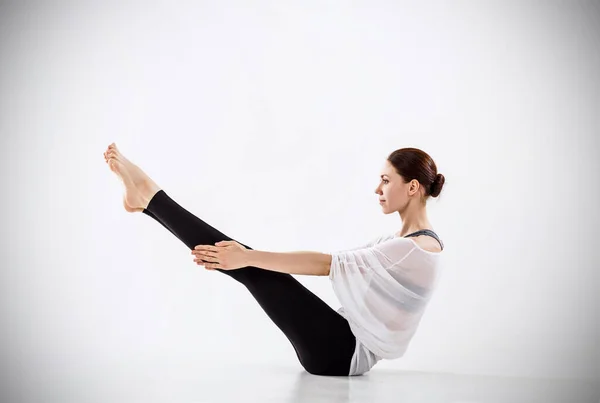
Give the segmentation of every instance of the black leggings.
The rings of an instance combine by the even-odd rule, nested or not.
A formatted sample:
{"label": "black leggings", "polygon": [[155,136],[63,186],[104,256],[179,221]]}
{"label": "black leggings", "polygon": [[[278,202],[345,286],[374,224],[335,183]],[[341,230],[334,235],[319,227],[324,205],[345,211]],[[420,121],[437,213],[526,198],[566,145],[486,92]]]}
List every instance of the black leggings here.
{"label": "black leggings", "polygon": [[[269,317],[286,336],[294,348],[300,363],[306,371],[314,375],[349,376],[351,359],[355,350],[356,340],[346,319],[306,288],[290,274],[267,270],[252,266],[248,266],[234,270],[214,269],[242,283],[246,287]],[[217,242],[232,239],[189,212],[173,200],[161,189],[153,197],[143,212],[156,220],[177,237],[192,251],[196,245],[213,245]],[[254,249],[238,241],[248,249]]]}

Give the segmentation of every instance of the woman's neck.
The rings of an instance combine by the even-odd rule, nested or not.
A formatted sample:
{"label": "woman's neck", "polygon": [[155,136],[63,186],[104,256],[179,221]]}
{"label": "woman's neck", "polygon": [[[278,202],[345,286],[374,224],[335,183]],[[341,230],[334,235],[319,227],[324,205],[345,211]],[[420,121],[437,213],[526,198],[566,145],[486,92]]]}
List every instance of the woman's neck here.
{"label": "woman's neck", "polygon": [[423,229],[433,229],[431,223],[429,222],[425,208],[419,208],[421,209],[410,212],[400,213],[402,224],[402,229],[396,235],[403,237],[407,235]]}

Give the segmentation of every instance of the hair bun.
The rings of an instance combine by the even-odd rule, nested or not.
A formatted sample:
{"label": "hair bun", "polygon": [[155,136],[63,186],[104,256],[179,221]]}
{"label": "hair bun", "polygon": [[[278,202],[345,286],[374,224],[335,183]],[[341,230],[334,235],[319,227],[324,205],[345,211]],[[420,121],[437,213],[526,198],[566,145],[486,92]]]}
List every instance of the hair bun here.
{"label": "hair bun", "polygon": [[440,193],[442,188],[445,181],[445,179],[443,175],[439,173],[438,173],[435,178],[431,185],[430,190],[430,195],[433,197],[437,197]]}

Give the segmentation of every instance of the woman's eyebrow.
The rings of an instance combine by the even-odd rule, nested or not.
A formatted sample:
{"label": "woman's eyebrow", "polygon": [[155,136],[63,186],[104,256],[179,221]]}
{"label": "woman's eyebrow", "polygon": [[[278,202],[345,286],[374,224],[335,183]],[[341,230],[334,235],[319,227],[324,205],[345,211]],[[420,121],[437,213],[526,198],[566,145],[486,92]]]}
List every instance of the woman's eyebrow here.
{"label": "woman's eyebrow", "polygon": [[383,177],[388,175],[385,174],[380,175],[381,178],[383,178]]}

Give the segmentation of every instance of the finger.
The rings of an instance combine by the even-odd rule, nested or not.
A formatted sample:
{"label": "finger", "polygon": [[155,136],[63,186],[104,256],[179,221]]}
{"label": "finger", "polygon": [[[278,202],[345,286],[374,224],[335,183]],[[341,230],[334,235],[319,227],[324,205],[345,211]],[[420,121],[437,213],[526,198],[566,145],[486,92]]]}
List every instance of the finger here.
{"label": "finger", "polygon": [[191,254],[197,258],[208,258],[217,259],[218,257],[218,255],[217,254],[202,252],[194,252]]}
{"label": "finger", "polygon": [[194,247],[194,250],[214,251],[218,250],[217,247],[210,245],[198,245]]}
{"label": "finger", "polygon": [[218,257],[210,256],[193,256],[194,260],[201,260],[209,262],[215,262],[219,260],[219,258]]}
{"label": "finger", "polygon": [[201,258],[203,259],[194,259],[195,262],[214,263],[218,263],[220,262],[216,259],[207,259]]}

